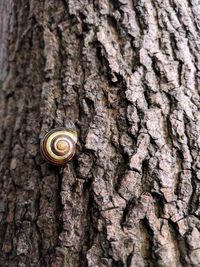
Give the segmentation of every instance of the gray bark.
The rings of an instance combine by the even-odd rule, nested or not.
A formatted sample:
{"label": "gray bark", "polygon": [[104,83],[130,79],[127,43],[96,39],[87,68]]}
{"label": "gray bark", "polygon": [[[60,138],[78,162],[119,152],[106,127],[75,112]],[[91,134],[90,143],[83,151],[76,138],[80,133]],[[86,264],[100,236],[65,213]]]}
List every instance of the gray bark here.
{"label": "gray bark", "polygon": [[[132,267],[155,266],[169,267],[190,266],[200,266],[200,172],[199,155],[200,137],[199,54],[200,50],[199,21],[200,5],[198,0],[109,0],[94,1],[72,0],[23,0],[1,0],[0,5],[0,185],[0,266],[19,267],[49,266],[56,267],[68,266],[73,267]],[[59,168],[49,164],[40,156],[39,145],[41,139],[47,131],[55,127],[64,125],[68,120],[73,121],[77,127],[79,140],[76,155],[66,167]]]}

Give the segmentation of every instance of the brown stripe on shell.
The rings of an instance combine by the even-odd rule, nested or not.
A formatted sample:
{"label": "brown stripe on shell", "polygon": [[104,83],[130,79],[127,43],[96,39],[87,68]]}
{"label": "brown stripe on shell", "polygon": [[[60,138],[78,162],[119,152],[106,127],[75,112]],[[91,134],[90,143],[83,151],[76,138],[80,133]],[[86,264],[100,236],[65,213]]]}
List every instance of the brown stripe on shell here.
{"label": "brown stripe on shell", "polygon": [[[76,145],[72,138],[68,135],[68,131],[66,131],[66,134],[59,134],[59,132],[63,131],[65,129],[61,128],[63,129],[55,129],[46,134],[41,142],[41,153],[46,160],[52,164],[57,165],[64,165],[69,161],[70,161],[72,157],[73,157],[75,153]],[[56,159],[52,157],[53,156],[48,153],[48,150],[46,146],[48,138],[53,134],[56,132],[58,132],[58,136],[60,139],[60,137],[64,137],[68,139],[71,144],[71,150],[68,157],[64,158]],[[50,148],[52,145],[52,143],[55,144],[55,141],[56,137],[55,137],[51,140],[54,141],[50,143]],[[52,149],[52,152],[55,153],[55,149]],[[73,131],[70,131],[70,135],[72,132]],[[57,156],[59,156],[58,153]],[[64,156],[63,154],[62,156]]]}

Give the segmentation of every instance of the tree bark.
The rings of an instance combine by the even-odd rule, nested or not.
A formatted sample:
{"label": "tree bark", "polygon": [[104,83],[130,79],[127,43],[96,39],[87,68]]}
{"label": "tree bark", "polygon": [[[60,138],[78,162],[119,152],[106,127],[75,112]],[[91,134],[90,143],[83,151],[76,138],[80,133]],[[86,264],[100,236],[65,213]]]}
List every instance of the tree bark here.
{"label": "tree bark", "polygon": [[[0,266],[9,267],[50,267],[127,267],[160,266],[165,267],[200,266],[200,174],[199,151],[200,143],[199,48],[200,6],[198,0],[93,0],[47,0],[1,0],[0,5],[0,201]],[[72,161],[64,167],[54,167],[41,158],[39,146],[41,139],[48,130],[64,125],[69,121],[75,122],[78,133],[78,144],[76,154]]]}

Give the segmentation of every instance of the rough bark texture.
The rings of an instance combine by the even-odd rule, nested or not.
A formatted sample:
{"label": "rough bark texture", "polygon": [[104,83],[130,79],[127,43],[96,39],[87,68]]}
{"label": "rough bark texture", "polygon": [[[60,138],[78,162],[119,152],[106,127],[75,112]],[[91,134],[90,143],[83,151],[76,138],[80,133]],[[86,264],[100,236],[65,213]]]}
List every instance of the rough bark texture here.
{"label": "rough bark texture", "polygon": [[[0,188],[0,266],[9,267],[33,267],[37,266],[66,267],[132,267],[155,266],[169,267],[190,266],[200,266],[200,167],[199,158],[200,136],[199,55],[200,51],[199,22],[200,5],[198,0],[56,0],[0,0]],[[57,126],[63,126],[67,120],[73,121],[77,127],[79,139],[76,157],[64,168],[52,167],[42,159],[39,150],[40,140],[47,131]]]}

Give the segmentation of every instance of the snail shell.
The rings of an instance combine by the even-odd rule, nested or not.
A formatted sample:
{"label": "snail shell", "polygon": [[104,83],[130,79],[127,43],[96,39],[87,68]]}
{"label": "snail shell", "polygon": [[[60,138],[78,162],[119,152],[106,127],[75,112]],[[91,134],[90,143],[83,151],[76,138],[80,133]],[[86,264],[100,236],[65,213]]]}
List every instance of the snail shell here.
{"label": "snail shell", "polygon": [[41,142],[41,152],[43,156],[46,160],[52,164],[57,165],[64,165],[74,156],[76,148],[77,138],[77,134],[75,130],[73,130],[65,128],[57,128],[48,132],[44,137]]}

